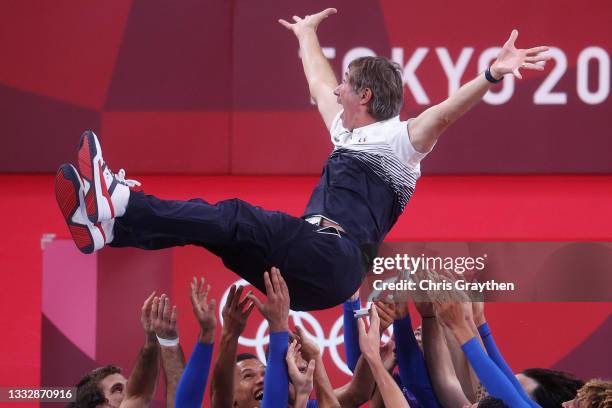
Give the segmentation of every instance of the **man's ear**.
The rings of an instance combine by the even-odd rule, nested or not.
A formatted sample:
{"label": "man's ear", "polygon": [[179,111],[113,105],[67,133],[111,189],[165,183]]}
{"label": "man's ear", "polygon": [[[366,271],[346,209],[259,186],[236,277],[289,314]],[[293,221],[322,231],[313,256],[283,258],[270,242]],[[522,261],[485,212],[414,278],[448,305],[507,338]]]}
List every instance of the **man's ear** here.
{"label": "man's ear", "polygon": [[360,91],[360,104],[364,105],[369,103],[373,96],[372,92],[370,88],[366,88]]}

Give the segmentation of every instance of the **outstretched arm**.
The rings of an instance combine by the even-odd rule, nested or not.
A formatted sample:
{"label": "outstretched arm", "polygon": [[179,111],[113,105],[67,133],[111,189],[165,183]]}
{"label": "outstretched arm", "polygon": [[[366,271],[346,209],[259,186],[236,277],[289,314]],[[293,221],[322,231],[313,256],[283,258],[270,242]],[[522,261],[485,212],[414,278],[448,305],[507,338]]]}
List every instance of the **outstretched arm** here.
{"label": "outstretched arm", "polygon": [[177,311],[176,306],[171,306],[169,298],[163,293],[159,300],[159,304],[156,315],[152,316],[153,327],[160,343],[161,358],[166,386],[166,408],[173,408],[175,400],[176,390],[179,380],[184,369],[185,364],[183,351],[179,341],[176,322],[177,318]]}
{"label": "outstretched arm", "polygon": [[290,299],[287,285],[279,270],[273,267],[270,273],[264,272],[264,282],[266,290],[267,299],[264,303],[252,294],[248,296],[269,323],[270,337],[270,344],[264,382],[264,393],[261,408],[276,407],[285,407],[288,403],[288,392],[289,380],[285,358],[288,347],[288,320]]}
{"label": "outstretched arm", "polygon": [[384,366],[379,351],[380,337],[379,333],[380,323],[376,305],[373,305],[371,311],[371,324],[368,332],[366,332],[363,320],[359,320],[358,324],[359,336],[359,341],[362,354],[368,363],[371,369],[385,405],[389,407],[402,407],[409,408],[409,405],[404,396],[392,377],[387,371]]}
{"label": "outstretched arm", "polygon": [[[245,296],[242,300],[241,297],[244,289],[243,285],[238,287],[232,285],[222,312],[223,318],[223,325],[218,356],[215,363],[211,385],[211,396],[212,406],[220,408],[232,408],[234,399],[234,371],[236,363],[236,357],[238,340],[245,328],[248,317],[255,305]],[[248,291],[247,296],[252,292]]]}
{"label": "outstretched arm", "polygon": [[294,33],[299,41],[300,53],[305,75],[308,82],[309,90],[312,98],[316,104],[325,124],[328,129],[330,129],[333,119],[341,109],[333,92],[338,85],[337,80],[327,59],[324,55],[321,49],[316,32],[318,25],[329,16],[338,12],[333,8],[329,8],[313,15],[307,15],[303,19],[297,16],[293,16],[294,23],[290,23],[280,18],[278,22]]}
{"label": "outstretched arm", "polygon": [[208,295],[210,291],[210,285],[205,286],[205,282],[204,278],[198,279],[194,276],[191,284],[190,299],[192,304],[193,312],[200,326],[200,335],[177,387],[175,405],[177,407],[201,407],[213,353],[213,345],[216,325],[215,308],[216,303],[214,299],[208,301]]}
{"label": "outstretched arm", "polygon": [[157,313],[157,309],[159,305],[159,298],[154,298],[155,291],[144,302],[141,312],[141,321],[145,334],[145,343],[140,351],[136,362],[127,383],[126,391],[126,395],[120,406],[122,408],[127,408],[146,407],[152,401],[159,372],[159,346],[152,323],[152,315]]}
{"label": "outstretched arm", "polygon": [[[414,120],[409,122],[408,129],[412,143],[417,151],[425,153],[430,151],[443,131],[478,103],[493,84],[485,78],[485,73],[480,75],[461,87],[458,91],[443,102],[428,109],[421,114]],[[549,49],[545,47],[538,47],[527,49],[517,49],[514,44],[518,34],[518,30],[513,30],[509,38],[498,55],[496,61],[490,66],[490,74],[495,79],[500,79],[505,75],[511,73],[518,78],[522,78],[519,69],[543,70],[545,66],[536,63],[544,62],[551,57],[541,54]]]}

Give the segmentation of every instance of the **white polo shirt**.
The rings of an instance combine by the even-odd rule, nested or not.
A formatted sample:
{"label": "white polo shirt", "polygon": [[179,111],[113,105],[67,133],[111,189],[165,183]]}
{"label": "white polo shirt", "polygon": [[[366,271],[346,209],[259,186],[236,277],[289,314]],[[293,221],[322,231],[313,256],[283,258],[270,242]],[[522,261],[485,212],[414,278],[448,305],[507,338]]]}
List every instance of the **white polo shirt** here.
{"label": "white polo shirt", "polygon": [[355,128],[352,132],[343,127],[340,111],[334,119],[330,128],[331,140],[335,147],[332,155],[341,153],[347,154],[364,163],[377,175],[394,190],[398,197],[398,202],[403,210],[414,190],[417,180],[420,176],[420,162],[427,154],[416,151],[411,142],[408,132],[408,121],[400,121],[399,115],[390,119],[378,122],[359,128]]}

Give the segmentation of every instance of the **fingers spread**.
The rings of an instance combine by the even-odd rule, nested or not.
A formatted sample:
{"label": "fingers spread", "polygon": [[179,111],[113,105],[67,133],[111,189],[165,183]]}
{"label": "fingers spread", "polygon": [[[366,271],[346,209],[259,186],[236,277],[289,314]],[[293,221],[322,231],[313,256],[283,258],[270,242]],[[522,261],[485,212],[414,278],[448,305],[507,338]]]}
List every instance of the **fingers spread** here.
{"label": "fingers spread", "polygon": [[312,381],[315,368],[316,364],[314,359],[312,360],[310,360],[308,366],[306,374],[307,378]]}
{"label": "fingers spread", "polygon": [[538,54],[549,50],[549,47],[545,46],[537,46],[539,47],[534,47],[526,50],[527,55]]}
{"label": "fingers spread", "polygon": [[544,65],[532,63],[527,63],[527,62],[522,64],[522,68],[534,70],[543,71],[544,69]]}
{"label": "fingers spread", "polygon": [[269,272],[265,271],[267,272],[264,272],[264,283],[266,290],[266,295],[270,296],[270,295],[274,293],[271,281]]}
{"label": "fingers spread", "polygon": [[172,311],[170,318],[170,322],[172,326],[175,326],[177,318],[177,307],[175,306],[173,306]]}
{"label": "fingers spread", "polygon": [[262,314],[264,314],[264,306],[262,302],[253,294],[249,294],[248,297],[255,305]]}
{"label": "fingers spread", "polygon": [[518,30],[514,29],[513,29],[511,33],[510,37],[508,41],[510,44],[510,45],[514,46],[515,44],[515,42],[518,36]]}
{"label": "fingers spread", "polygon": [[519,79],[522,79],[522,76],[519,70],[519,68],[515,68],[513,71],[514,76]]}

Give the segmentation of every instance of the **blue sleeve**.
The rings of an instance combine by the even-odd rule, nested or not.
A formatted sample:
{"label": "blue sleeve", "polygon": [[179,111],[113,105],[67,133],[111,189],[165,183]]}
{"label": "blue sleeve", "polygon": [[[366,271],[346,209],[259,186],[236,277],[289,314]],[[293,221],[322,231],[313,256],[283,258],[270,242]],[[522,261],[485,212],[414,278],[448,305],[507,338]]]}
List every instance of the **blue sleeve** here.
{"label": "blue sleeve", "polygon": [[288,347],[288,332],[275,332],[270,334],[270,344],[268,354],[268,358],[264,380],[264,394],[261,408],[285,407],[288,405],[288,393],[289,381],[287,368],[285,358]]}
{"label": "blue sleeve", "polygon": [[403,386],[414,395],[421,406],[437,408],[441,407],[433,389],[422,352],[419,347],[413,331],[410,317],[409,315],[401,320],[396,320],[393,324],[396,348],[396,353],[400,377]]}
{"label": "blue sleeve", "polygon": [[470,363],[477,375],[480,381],[492,397],[500,399],[511,408],[530,408],[530,404],[524,400],[514,388],[508,379],[486,354],[475,336],[461,346]]}
{"label": "blue sleeve", "polygon": [[344,330],[344,343],[347,366],[353,373],[361,353],[359,345],[357,321],[354,316],[353,311],[360,309],[360,299],[355,300],[348,300],[343,304],[344,312],[343,316]]}
{"label": "blue sleeve", "polygon": [[514,387],[524,400],[528,402],[533,408],[540,406],[528,396],[501,354],[495,342],[487,323],[485,323],[478,328],[478,330],[486,350],[489,356],[497,366],[511,382]]}
{"label": "blue sleeve", "polygon": [[318,408],[318,405],[317,400],[309,400],[308,399],[306,408]]}
{"label": "blue sleeve", "polygon": [[180,408],[190,407],[199,408],[201,407],[207,382],[213,349],[213,345],[197,342],[186,366],[182,374],[177,387],[175,399],[175,407]]}

